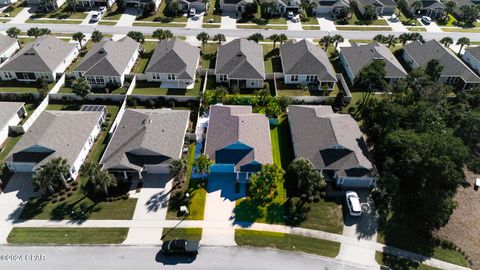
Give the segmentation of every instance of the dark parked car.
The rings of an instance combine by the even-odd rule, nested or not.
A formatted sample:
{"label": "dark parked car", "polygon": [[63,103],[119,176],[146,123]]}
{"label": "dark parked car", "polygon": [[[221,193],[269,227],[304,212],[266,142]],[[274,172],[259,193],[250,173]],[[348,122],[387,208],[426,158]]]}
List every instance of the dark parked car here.
{"label": "dark parked car", "polygon": [[165,254],[181,254],[194,255],[198,254],[199,245],[199,241],[193,241],[181,239],[177,239],[169,241],[165,241],[162,245],[161,251]]}

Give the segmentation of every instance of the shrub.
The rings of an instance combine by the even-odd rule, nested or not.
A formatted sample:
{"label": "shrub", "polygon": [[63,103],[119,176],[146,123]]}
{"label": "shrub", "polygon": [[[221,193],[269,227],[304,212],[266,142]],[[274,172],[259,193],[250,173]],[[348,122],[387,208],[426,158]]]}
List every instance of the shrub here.
{"label": "shrub", "polygon": [[51,203],[57,203],[58,201],[58,199],[54,198],[56,199],[51,200]]}
{"label": "shrub", "polygon": [[75,185],[72,189],[72,191],[74,191],[78,190],[78,187],[76,186]]}
{"label": "shrub", "polygon": [[319,195],[314,195],[313,198],[314,203],[315,202],[319,202],[321,198],[321,196]]}
{"label": "shrub", "polygon": [[67,195],[69,197],[70,197],[74,194],[72,193],[74,192],[71,191],[67,192],[66,196]]}
{"label": "shrub", "polygon": [[64,195],[66,192],[65,188],[64,190],[63,188],[61,191],[60,189],[59,195]]}
{"label": "shrub", "polygon": [[64,196],[63,196],[59,198],[59,201],[63,201],[67,198]]}
{"label": "shrub", "polygon": [[51,195],[53,198],[56,198],[60,195],[58,193],[54,193]]}

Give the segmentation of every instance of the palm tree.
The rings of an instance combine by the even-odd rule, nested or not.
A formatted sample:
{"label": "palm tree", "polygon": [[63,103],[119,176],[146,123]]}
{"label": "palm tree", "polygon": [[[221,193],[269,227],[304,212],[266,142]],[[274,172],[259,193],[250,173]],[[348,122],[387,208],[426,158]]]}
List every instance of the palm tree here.
{"label": "palm tree", "polygon": [[414,13],[418,10],[422,8],[423,6],[422,2],[420,1],[414,1],[416,2],[412,3],[411,7],[412,7]]}
{"label": "palm tree", "polygon": [[41,166],[36,172],[32,179],[35,190],[41,191],[43,194],[47,194],[47,192],[53,193],[56,187],[63,186],[67,186],[66,180],[65,176],[70,175],[70,167],[68,164],[67,160],[60,157],[54,158],[47,163]]}
{"label": "palm tree", "polygon": [[153,37],[157,38],[160,41],[167,39],[169,39],[173,37],[173,33],[169,30],[158,29],[153,32]]}
{"label": "palm tree", "polygon": [[38,191],[44,195],[49,194],[47,193],[53,194],[55,191],[53,185],[53,180],[50,176],[49,174],[50,172],[43,168],[39,168],[36,172],[32,177],[32,182],[35,191]]}
{"label": "palm tree", "polygon": [[91,93],[92,88],[89,82],[83,77],[76,79],[71,83],[72,93],[84,99]]}
{"label": "palm tree", "polygon": [[15,27],[12,27],[7,30],[7,35],[13,38],[18,38],[19,34],[20,36],[21,30],[19,28]]}
{"label": "palm tree", "polygon": [[50,10],[51,0],[40,0],[39,4],[42,9],[47,12],[51,11]]}
{"label": "palm tree", "polygon": [[79,42],[80,48],[83,49],[83,45],[82,42],[84,37],[85,39],[85,35],[81,32],[77,32],[72,35],[72,39]]}
{"label": "palm tree", "polygon": [[385,38],[385,42],[389,48],[392,46],[396,45],[398,41],[397,37],[394,35],[389,35]]}
{"label": "palm tree", "polygon": [[66,3],[70,10],[73,10],[73,12],[76,12],[76,0],[66,0]]}
{"label": "palm tree", "polygon": [[424,41],[423,36],[419,33],[410,33],[410,40],[413,41],[418,41],[422,43],[424,43]]}
{"label": "palm tree", "polygon": [[98,163],[90,161],[86,161],[81,167],[79,173],[89,181],[93,181],[93,180],[97,174],[101,171]]}
{"label": "palm tree", "polygon": [[278,34],[274,34],[270,36],[269,39],[273,41],[273,49],[275,49],[276,45],[276,44],[279,40],[279,36]]}
{"label": "palm tree", "polygon": [[92,32],[92,36],[91,37],[92,41],[96,43],[101,41],[103,39],[103,35],[101,31],[95,30],[96,31]]}
{"label": "palm tree", "polygon": [[199,155],[194,161],[193,165],[197,170],[198,172],[202,174],[202,179],[204,179],[206,174],[208,174],[210,171],[211,166],[213,165],[213,161],[206,155],[204,154]]}
{"label": "palm tree", "polygon": [[469,46],[470,44],[470,39],[466,37],[460,37],[462,38],[458,39],[456,45],[460,45],[459,54],[458,52],[459,56],[462,50],[465,45]]}
{"label": "palm tree", "polygon": [[397,17],[399,17],[401,12],[404,11],[406,11],[408,8],[408,4],[406,0],[399,0],[398,2],[397,0],[398,10]]}
{"label": "palm tree", "polygon": [[197,40],[201,41],[201,45],[202,51],[203,51],[205,43],[210,39],[210,37],[206,32],[202,32],[200,33],[196,36]]}
{"label": "palm tree", "polygon": [[386,41],[386,36],[382,35],[383,34],[379,34],[377,35],[372,39],[375,41],[380,43],[384,43],[385,39]]}
{"label": "palm tree", "polygon": [[320,39],[319,44],[321,46],[323,46],[325,51],[327,51],[328,47],[330,46],[333,41],[332,37],[329,35],[325,35],[327,36],[324,36]]}
{"label": "palm tree", "polygon": [[259,33],[257,33],[250,35],[247,39],[247,40],[251,40],[256,42],[257,43],[262,40],[264,39],[263,35]]}
{"label": "palm tree", "polygon": [[280,46],[289,39],[288,38],[285,34],[281,34],[279,35],[278,36],[278,42],[280,42]]}
{"label": "palm tree", "polygon": [[457,6],[455,1],[449,0],[451,1],[446,2],[445,5],[446,9],[445,7],[445,11],[447,14],[445,15],[452,14],[453,14],[454,11]]}
{"label": "palm tree", "polygon": [[337,50],[339,43],[343,42],[344,40],[343,36],[342,36],[338,34],[337,34],[332,37],[335,47],[336,51]]}
{"label": "palm tree", "polygon": [[184,177],[186,175],[188,166],[187,165],[187,161],[184,159],[174,159],[170,165],[172,175],[173,173],[174,179],[178,182],[180,182]]}
{"label": "palm tree", "polygon": [[108,189],[112,187],[116,187],[118,183],[117,179],[110,173],[107,171],[100,171],[99,173],[94,176],[92,183],[93,185],[96,190],[101,190],[106,194],[104,195],[108,196]]}
{"label": "palm tree", "polygon": [[226,39],[224,35],[222,34],[216,34],[213,38],[212,40],[217,42],[220,47],[221,43],[226,41]]}
{"label": "palm tree", "polygon": [[440,43],[444,45],[444,46],[448,48],[448,47],[454,43],[453,39],[450,37],[443,37],[440,41]]}
{"label": "palm tree", "polygon": [[404,45],[409,41],[411,40],[411,36],[410,33],[403,33],[398,37],[399,41],[403,44],[401,45]]}

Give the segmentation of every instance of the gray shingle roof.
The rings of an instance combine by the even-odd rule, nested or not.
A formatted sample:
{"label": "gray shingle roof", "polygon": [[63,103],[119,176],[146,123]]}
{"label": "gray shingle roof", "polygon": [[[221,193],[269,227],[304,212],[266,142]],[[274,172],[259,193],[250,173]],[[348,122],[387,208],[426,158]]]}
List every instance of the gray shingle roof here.
{"label": "gray shingle roof", "polygon": [[455,56],[453,52],[446,48],[437,41],[435,40],[431,40],[425,43],[413,42],[404,46],[404,52],[408,53],[419,66],[426,66],[429,61],[436,58],[443,67],[441,76],[453,77],[457,76],[462,78],[467,82],[480,83],[480,79],[465,63]]}
{"label": "gray shingle roof", "polygon": [[53,72],[65,59],[69,55],[76,50],[76,45],[68,43],[53,36],[47,35],[38,38],[33,42],[26,45],[7,61],[0,69],[0,71],[14,71],[37,72]]}
{"label": "gray shingle roof", "polygon": [[[421,0],[422,5],[424,9],[432,9],[441,8],[445,8],[445,6],[441,1],[435,0]],[[415,2],[419,0],[406,0],[409,6],[410,6]]]}
{"label": "gray shingle roof", "polygon": [[298,42],[290,41],[284,44],[280,48],[280,53],[282,64],[284,74],[303,74],[308,75],[317,74],[320,81],[337,81],[335,71],[329,60],[328,56],[324,50],[308,41],[304,39]]}
{"label": "gray shingle roof", "polygon": [[309,159],[318,170],[333,170],[342,175],[348,175],[349,169],[362,167],[369,172],[373,170],[373,166],[367,156],[368,150],[361,132],[355,120],[349,114],[335,114],[330,106],[317,106],[293,105],[288,107],[288,116],[293,143],[294,151],[297,158],[303,157]]}
{"label": "gray shingle roof", "polygon": [[227,74],[230,79],[265,79],[265,73],[263,57],[263,50],[262,46],[253,41],[251,41],[244,39],[236,39],[219,47],[217,55],[215,71],[216,74]]}
{"label": "gray shingle roof", "polygon": [[182,79],[188,79],[192,80],[195,76],[196,70],[200,55],[198,48],[178,39],[171,39],[167,40],[163,40],[157,45],[145,71],[145,73],[170,73],[177,74],[177,78]]}
{"label": "gray shingle roof", "polygon": [[8,36],[0,34],[0,54],[7,50],[9,48],[14,44],[18,42],[15,38],[12,38]]}
{"label": "gray shingle roof", "polygon": [[467,51],[474,57],[479,61],[480,61],[480,46],[475,46],[477,47],[469,47],[465,50]]}
{"label": "gray shingle roof", "polygon": [[24,106],[24,102],[0,102],[0,130],[4,127],[13,116]]}
{"label": "gray shingle roof", "polygon": [[95,44],[91,50],[87,53],[75,70],[78,71],[85,72],[85,75],[114,76],[121,76],[127,67],[134,54],[139,49],[139,43],[127,36],[117,41],[114,41],[110,39],[105,39],[100,42]]}
{"label": "gray shingle roof", "polygon": [[238,168],[243,165],[256,161],[261,164],[269,164],[273,163],[271,138],[270,137],[269,120],[265,115],[252,113],[252,106],[234,106],[212,105],[209,111],[209,120],[206,140],[205,143],[205,154],[215,161],[216,155],[216,151],[238,142],[240,142],[254,149],[240,161],[236,164]]}
{"label": "gray shingle roof", "polygon": [[356,0],[358,1],[360,5],[364,6],[368,5],[379,6],[397,6],[397,4],[392,0]]}
{"label": "gray shingle roof", "polygon": [[[17,143],[6,160],[8,162],[19,162],[38,163],[33,167],[36,169],[54,158],[61,157],[67,160],[70,165],[72,165],[81,152],[84,146],[95,127],[100,122],[103,112],[67,111],[44,111]],[[34,146],[40,146],[47,149],[51,149],[52,153],[41,155],[31,152],[25,151]]]}
{"label": "gray shingle roof", "polygon": [[180,158],[186,130],[189,119],[190,111],[184,110],[176,110],[158,109],[154,110],[132,109],[127,109],[114,134],[108,145],[100,163],[104,165],[103,169],[132,169],[138,171],[142,171],[144,164],[154,164],[169,163],[172,159],[176,159]]}
{"label": "gray shingle roof", "polygon": [[349,7],[349,1],[347,0],[312,0],[312,2],[316,2],[320,8],[322,5],[323,7],[327,6],[334,7]]}
{"label": "gray shingle roof", "polygon": [[359,46],[355,44],[351,47],[342,47],[340,52],[345,58],[354,76],[356,76],[365,66],[369,64],[375,60],[381,59],[385,61],[385,70],[387,78],[402,78],[406,77],[407,73],[403,67],[393,54],[385,45],[375,42],[373,43]]}

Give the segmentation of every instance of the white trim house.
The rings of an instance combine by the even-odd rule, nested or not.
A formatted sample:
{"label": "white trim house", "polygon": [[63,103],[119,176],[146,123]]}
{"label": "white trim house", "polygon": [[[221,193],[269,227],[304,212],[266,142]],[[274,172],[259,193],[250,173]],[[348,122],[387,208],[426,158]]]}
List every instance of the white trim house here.
{"label": "white trim house", "polygon": [[27,113],[24,107],[24,102],[0,102],[0,148],[7,138],[9,134],[10,127],[18,125],[23,117],[26,116]]}

